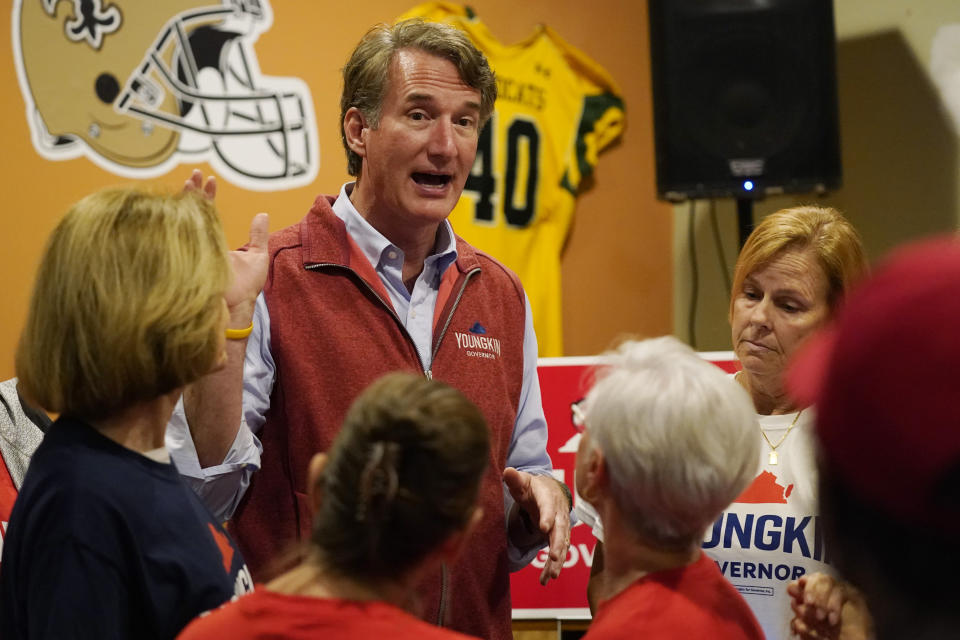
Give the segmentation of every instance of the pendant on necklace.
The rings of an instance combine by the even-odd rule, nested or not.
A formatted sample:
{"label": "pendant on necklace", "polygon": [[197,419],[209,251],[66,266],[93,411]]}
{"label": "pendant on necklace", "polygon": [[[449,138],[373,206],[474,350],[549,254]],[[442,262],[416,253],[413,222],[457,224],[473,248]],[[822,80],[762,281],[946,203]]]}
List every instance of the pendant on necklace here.
{"label": "pendant on necklace", "polygon": [[778,463],[778,455],[776,450],[771,450],[769,454],[769,456],[768,461],[770,465],[777,465]]}

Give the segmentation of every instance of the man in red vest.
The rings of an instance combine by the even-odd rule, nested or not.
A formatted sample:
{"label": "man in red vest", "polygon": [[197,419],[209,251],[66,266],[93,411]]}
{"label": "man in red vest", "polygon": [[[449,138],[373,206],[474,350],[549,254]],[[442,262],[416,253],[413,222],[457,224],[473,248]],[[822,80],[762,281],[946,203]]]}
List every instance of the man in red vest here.
{"label": "man in red vest", "polygon": [[[167,437],[182,473],[193,476],[200,494],[224,491],[225,515],[240,501],[230,526],[257,581],[278,570],[277,559],[292,544],[309,536],[311,516],[305,483],[310,456],[329,446],[352,399],[373,380],[392,370],[412,370],[455,386],[482,409],[491,433],[490,464],[479,496],[485,517],[459,561],[424,579],[418,598],[424,618],[466,633],[496,640],[511,639],[509,571],[524,567],[544,545],[550,545],[541,583],[558,576],[569,546],[569,490],[552,476],[536,369],[536,343],[528,300],[515,274],[456,236],[446,218],[460,197],[474,162],[479,132],[493,111],[497,85],[485,58],[458,29],[438,24],[407,20],[394,26],[378,25],[364,36],[345,67],[341,112],[342,136],[354,182],[343,185],[338,196],[319,196],[301,223],[272,234],[266,249],[253,242],[228,298],[232,336],[228,366],[185,392],[180,432],[193,437]],[[187,186],[215,191],[196,171]],[[261,470],[249,481],[250,470],[259,463]]]}

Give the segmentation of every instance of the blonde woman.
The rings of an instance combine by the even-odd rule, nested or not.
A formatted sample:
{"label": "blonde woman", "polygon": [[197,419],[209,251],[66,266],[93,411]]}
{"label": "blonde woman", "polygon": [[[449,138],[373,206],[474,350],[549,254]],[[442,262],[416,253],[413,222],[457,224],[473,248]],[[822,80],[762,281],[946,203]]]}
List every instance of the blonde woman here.
{"label": "blonde woman", "polygon": [[[743,368],[734,378],[751,397],[758,417],[759,471],[755,479],[706,532],[703,548],[717,563],[726,578],[741,591],[770,640],[778,640],[790,637],[791,606],[787,586],[802,576],[816,572],[832,572],[823,540],[816,494],[817,476],[812,437],[813,411],[796,403],[786,390],[786,365],[802,343],[835,315],[847,290],[867,273],[868,266],[859,235],[849,222],[835,209],[813,206],[803,206],[780,210],[764,218],[752,232],[741,251],[735,267],[729,315],[734,352]],[[594,560],[588,598],[594,604],[605,597],[602,547]],[[585,522],[593,522],[588,504],[577,508]]]}
{"label": "blonde woman", "polygon": [[[244,561],[225,531],[182,480],[164,448],[164,431],[172,409],[185,386],[224,364],[229,336],[227,294],[232,275],[223,233],[210,200],[193,193],[162,195],[131,189],[110,189],[90,195],[73,206],[53,231],[42,258],[16,360],[20,390],[31,403],[60,415],[35,453],[15,504],[3,548],[0,637],[7,638],[172,638],[193,617],[251,588]],[[254,255],[265,243],[265,229],[255,224]]]}

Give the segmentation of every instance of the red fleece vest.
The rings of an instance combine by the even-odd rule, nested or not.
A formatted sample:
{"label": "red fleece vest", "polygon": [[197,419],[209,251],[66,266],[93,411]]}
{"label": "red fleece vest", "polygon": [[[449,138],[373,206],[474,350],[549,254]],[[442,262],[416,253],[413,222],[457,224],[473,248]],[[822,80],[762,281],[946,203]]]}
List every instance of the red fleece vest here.
{"label": "red fleece vest", "polygon": [[[265,580],[270,565],[293,543],[310,538],[311,510],[306,493],[307,466],[314,452],[328,450],[353,399],[373,380],[395,369],[423,372],[414,344],[393,312],[388,295],[376,273],[331,210],[333,199],[320,196],[302,222],[270,236],[271,269],[264,290],[271,323],[271,351],[278,370],[266,421],[259,435],[263,444],[262,464],[232,522],[232,529],[256,580]],[[458,259],[444,274],[434,318],[432,376],[457,388],[480,407],[488,422],[491,439],[490,465],[480,488],[484,519],[459,560],[449,568],[443,595],[443,623],[465,633],[498,640],[510,640],[510,598],[501,474],[506,464],[522,385],[525,302],[519,279],[499,263],[457,238]],[[441,577],[438,572],[422,589],[425,619],[436,623],[441,613]]]}

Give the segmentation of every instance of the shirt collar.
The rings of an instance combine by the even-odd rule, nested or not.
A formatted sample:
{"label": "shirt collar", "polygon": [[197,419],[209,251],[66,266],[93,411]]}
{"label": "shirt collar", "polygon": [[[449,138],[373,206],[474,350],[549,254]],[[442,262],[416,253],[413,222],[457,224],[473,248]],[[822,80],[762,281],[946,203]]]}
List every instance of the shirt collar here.
{"label": "shirt collar", "polygon": [[[347,231],[374,268],[377,268],[381,261],[388,261],[384,254],[394,250],[399,256],[403,256],[402,250],[391,242],[377,230],[357,211],[349,197],[355,183],[349,182],[342,186],[338,197],[332,206],[334,214],[344,222]],[[455,236],[448,220],[444,220],[439,227],[434,253],[426,258],[426,266],[436,266],[441,274],[457,257]]]}

